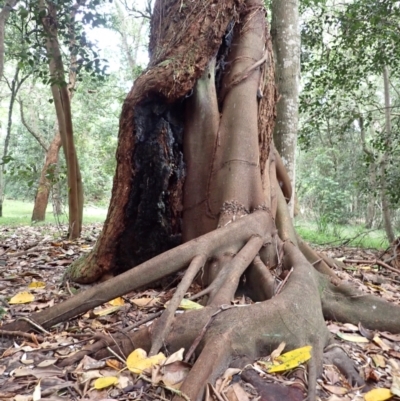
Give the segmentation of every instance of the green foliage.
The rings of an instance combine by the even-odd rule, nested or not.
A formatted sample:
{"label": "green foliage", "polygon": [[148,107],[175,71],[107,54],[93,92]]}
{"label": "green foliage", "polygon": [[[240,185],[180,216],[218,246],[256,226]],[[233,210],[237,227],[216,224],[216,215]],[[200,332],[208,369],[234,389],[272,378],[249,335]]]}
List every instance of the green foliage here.
{"label": "green foliage", "polygon": [[367,230],[363,225],[340,225],[335,227],[329,224],[326,231],[319,231],[316,223],[312,223],[303,219],[296,219],[295,226],[297,232],[303,239],[311,244],[338,246],[342,245],[366,248],[382,249],[386,249],[389,245],[383,230]]}
{"label": "green foliage", "polygon": [[[400,98],[396,89],[400,64],[400,45],[397,28],[400,23],[400,8],[395,0],[374,1],[370,0],[355,0],[351,2],[334,3],[330,1],[304,0],[300,3],[303,15],[302,32],[302,62],[303,88],[300,99],[301,124],[299,132],[299,143],[302,149],[313,155],[323,153],[336,165],[329,169],[321,169],[321,160],[305,157],[313,165],[307,172],[300,171],[300,188],[309,181],[309,170],[317,171],[322,184],[308,191],[307,198],[300,196],[308,208],[310,195],[317,199],[316,191],[326,191],[318,196],[341,211],[346,201],[348,213],[336,212],[332,215],[324,206],[316,206],[315,218],[320,221],[322,231],[326,225],[325,221],[348,219],[351,215],[353,220],[365,217],[366,203],[376,199],[379,206],[380,191],[384,184],[394,211],[400,206],[400,194],[398,190],[400,179],[399,166],[400,161],[399,116],[396,110],[400,105]],[[386,133],[385,122],[382,73],[386,66],[390,71],[392,106],[391,122],[393,127],[389,138]],[[382,173],[380,166],[383,160],[387,161],[387,169]]]}
{"label": "green foliage", "polygon": [[[48,58],[45,46],[47,36],[43,28],[42,18],[46,18],[46,10],[40,10],[38,1],[24,0],[17,3],[16,12],[12,13],[7,26],[7,32],[5,40],[7,59],[17,60],[18,66],[23,70],[28,69],[32,71],[36,77],[40,79],[44,85],[56,84],[62,86],[67,84],[63,77],[50,77],[48,70]],[[57,27],[59,43],[68,50],[67,54],[71,57],[77,58],[74,67],[76,74],[83,70],[101,78],[105,75],[106,62],[100,59],[98,51],[94,45],[87,40],[85,28],[92,27],[105,26],[108,22],[107,16],[98,9],[105,2],[97,0],[80,4],[70,0],[62,0],[54,3],[57,14]],[[17,37],[21,39],[16,41]]]}
{"label": "green foliage", "polygon": [[337,172],[338,166],[335,166],[335,160],[329,157],[328,151],[320,150],[322,152],[313,156],[313,167],[308,171],[301,174],[298,181],[298,193],[302,201],[303,205],[307,205],[312,212],[314,218],[317,223],[318,232],[326,232],[329,225],[335,226],[347,222],[350,217],[350,211],[348,207],[350,200],[350,187],[342,185],[339,181],[333,178]]}

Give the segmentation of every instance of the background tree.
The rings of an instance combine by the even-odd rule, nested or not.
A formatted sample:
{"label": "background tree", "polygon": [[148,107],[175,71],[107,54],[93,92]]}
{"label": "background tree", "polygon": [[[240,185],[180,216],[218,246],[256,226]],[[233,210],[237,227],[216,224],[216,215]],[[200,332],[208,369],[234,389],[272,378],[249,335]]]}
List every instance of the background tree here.
{"label": "background tree", "polygon": [[[295,188],[296,164],[296,153],[298,122],[299,93],[300,73],[300,41],[299,18],[299,0],[281,2],[278,0],[273,0],[271,9],[272,19],[271,28],[276,66],[276,83],[280,98],[277,104],[277,114],[274,132],[274,142],[281,157],[290,179],[292,188]],[[289,205],[291,215],[294,216],[294,200],[295,192],[293,189]]]}
{"label": "background tree", "polygon": [[[399,14],[394,1],[387,1],[377,4],[373,3],[368,0],[360,0],[347,3],[338,4],[328,1],[319,2],[315,1],[302,2],[302,10],[305,17],[302,34],[304,51],[302,55],[304,86],[301,97],[301,107],[303,118],[300,137],[302,146],[309,149],[319,142],[316,138],[323,138],[330,146],[332,154],[340,152],[357,158],[354,167],[358,174],[345,169],[337,182],[337,191],[328,190],[324,192],[327,197],[342,196],[342,189],[349,188],[349,177],[352,188],[350,191],[352,202],[344,206],[341,219],[346,218],[346,212],[351,210],[354,216],[356,202],[359,215],[370,225],[370,219],[363,211],[369,209],[369,216],[373,215],[377,216],[378,223],[384,221],[389,241],[393,239],[388,225],[393,225],[394,212],[399,206],[392,182],[395,175],[394,170],[388,167],[377,170],[377,166],[383,163],[388,166],[398,162],[396,149],[398,142],[392,133],[390,140],[385,133],[385,106],[382,94],[384,86],[383,72],[386,67],[398,69],[399,51],[396,35],[396,27],[399,21]],[[348,152],[347,144],[354,143],[352,156]],[[358,138],[346,138],[346,132],[353,132]],[[301,179],[304,183],[308,180],[304,168]],[[395,124],[397,117],[392,114],[391,121]],[[328,174],[332,177],[337,173],[332,169]],[[359,148],[371,151],[360,154]],[[382,208],[389,213],[381,213]],[[375,196],[379,193],[379,199]]]}

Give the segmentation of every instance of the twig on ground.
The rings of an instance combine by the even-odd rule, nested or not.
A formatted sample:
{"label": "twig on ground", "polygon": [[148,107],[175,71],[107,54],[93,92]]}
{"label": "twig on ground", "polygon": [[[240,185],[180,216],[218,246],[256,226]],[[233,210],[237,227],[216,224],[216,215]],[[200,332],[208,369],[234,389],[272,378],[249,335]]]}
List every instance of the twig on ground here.
{"label": "twig on ground", "polygon": [[144,318],[137,322],[125,328],[125,331],[131,331],[152,320],[153,320],[158,317],[164,312],[162,311],[158,311],[160,312],[153,313],[148,315]]}
{"label": "twig on ground", "polygon": [[21,337],[25,338],[29,340],[36,341],[32,338],[35,337],[38,342],[43,342],[44,340],[44,338],[42,336],[33,334],[34,333],[27,333],[19,331],[15,331],[1,330],[0,328],[0,335],[8,336],[13,337]]}
{"label": "twig on ground", "polygon": [[400,270],[393,267],[389,265],[382,261],[376,259],[372,260],[368,260],[348,259],[344,259],[343,262],[349,264],[375,264],[385,268],[394,272],[398,274],[400,274]]}
{"label": "twig on ground", "polygon": [[294,270],[294,268],[292,267],[283,281],[279,284],[275,293],[275,295],[278,295],[282,290],[284,286],[288,280],[290,276]]}

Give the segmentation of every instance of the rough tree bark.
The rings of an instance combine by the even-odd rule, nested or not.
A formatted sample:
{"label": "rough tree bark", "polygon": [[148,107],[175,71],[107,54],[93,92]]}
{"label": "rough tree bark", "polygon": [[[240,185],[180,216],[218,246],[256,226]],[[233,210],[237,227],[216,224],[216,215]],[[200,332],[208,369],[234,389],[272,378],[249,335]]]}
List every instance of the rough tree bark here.
{"label": "rough tree bark", "polygon": [[[362,294],[340,282],[330,268],[331,260],[320,256],[296,236],[285,198],[291,191],[290,184],[281,186],[278,181],[277,172],[288,182],[288,177],[271,142],[276,100],[272,53],[262,0],[220,0],[188,2],[157,0],[151,25],[150,66],[136,81],[124,104],[121,116],[116,172],[111,203],[104,229],[94,250],[87,258],[74,264],[68,272],[70,278],[82,282],[93,281],[107,272],[136,267],[79,294],[58,305],[32,315],[31,319],[46,328],[80,314],[111,299],[154,282],[189,266],[182,281],[186,285],[201,266],[204,290],[195,296],[202,297],[206,308],[176,315],[169,331],[166,325],[174,311],[168,308],[165,317],[148,327],[112,339],[108,345],[126,356],[134,346],[156,353],[161,343],[169,353],[184,347],[186,352],[200,335],[204,335],[196,349],[195,362],[180,391],[192,401],[201,399],[207,382],[212,382],[230,365],[242,367],[255,358],[267,355],[284,340],[289,348],[312,345],[312,358],[309,364],[309,400],[315,400],[316,380],[321,368],[324,347],[332,341],[323,319],[363,324],[367,328],[400,332],[400,308],[373,296]],[[255,303],[241,308],[230,304],[240,283]],[[97,351],[96,357],[103,357],[109,352],[100,341],[73,356],[73,360]],[[28,321],[18,321],[3,328],[7,330],[28,330]],[[347,372],[350,383],[362,384],[362,379],[353,370]],[[186,242],[177,246],[181,232]],[[174,401],[184,400],[176,395]]]}
{"label": "rough tree bark", "polygon": [[79,237],[82,229],[83,205],[83,186],[77,157],[74,142],[70,100],[70,96],[67,83],[65,82],[64,69],[60,48],[58,41],[57,24],[57,11],[56,4],[51,1],[40,0],[39,5],[40,9],[46,11],[46,15],[42,19],[43,26],[47,35],[46,42],[46,46],[49,63],[49,69],[52,80],[51,88],[58,121],[59,129],[67,167],[68,195],[69,211],[69,238],[74,239]]}
{"label": "rough tree bark", "polygon": [[295,194],[295,178],[296,174],[295,167],[298,121],[298,103],[300,72],[300,41],[299,18],[299,1],[295,0],[287,1],[273,0],[271,4],[272,19],[271,26],[271,31],[273,39],[273,45],[276,62],[276,83],[280,97],[277,106],[277,114],[274,135],[274,140],[276,147],[282,158],[285,167],[289,176],[293,190],[289,205],[292,218],[294,214]]}

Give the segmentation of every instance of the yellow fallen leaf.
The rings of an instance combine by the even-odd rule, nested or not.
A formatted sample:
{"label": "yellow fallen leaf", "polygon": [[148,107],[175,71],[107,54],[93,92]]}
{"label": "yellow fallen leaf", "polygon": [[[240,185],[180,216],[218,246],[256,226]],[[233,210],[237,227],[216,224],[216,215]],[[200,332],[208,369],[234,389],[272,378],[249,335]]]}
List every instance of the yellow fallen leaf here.
{"label": "yellow fallen leaf", "polygon": [[93,314],[97,316],[103,316],[111,314],[119,310],[120,308],[120,306],[111,306],[109,307],[93,311]]}
{"label": "yellow fallen leaf", "polygon": [[9,304],[20,304],[29,303],[33,301],[34,299],[34,295],[28,292],[22,292],[15,295],[15,296],[10,299]]}
{"label": "yellow fallen leaf", "polygon": [[162,364],[166,359],[165,354],[161,353],[151,357],[147,357],[147,352],[140,348],[138,348],[131,353],[128,357],[126,361],[127,368],[132,372],[137,374],[141,374],[146,370],[150,370],[153,365]]}
{"label": "yellow fallen leaf", "polygon": [[383,388],[378,388],[370,391],[365,394],[364,393],[364,397],[365,401],[384,401],[389,399],[394,396],[393,395],[389,389]]}
{"label": "yellow fallen leaf", "polygon": [[280,372],[292,369],[307,361],[311,358],[311,354],[312,346],[305,346],[286,353],[278,357],[274,360],[274,364],[272,367],[268,368],[267,372],[270,373]]}
{"label": "yellow fallen leaf", "polygon": [[118,384],[118,380],[119,381],[117,377],[110,376],[108,377],[102,377],[95,380],[94,387],[95,389],[100,390],[106,388],[107,388],[113,385]]}
{"label": "yellow fallen leaf", "polygon": [[354,342],[359,343],[368,343],[369,341],[368,339],[364,337],[357,334],[352,334],[337,332],[336,335],[340,338],[346,341]]}
{"label": "yellow fallen leaf", "polygon": [[28,288],[43,288],[47,285],[44,282],[36,281],[32,282],[28,285]]}
{"label": "yellow fallen leaf", "polygon": [[125,304],[125,300],[124,302],[123,298],[119,297],[117,298],[116,298],[108,302],[110,305],[115,306],[123,306]]}
{"label": "yellow fallen leaf", "polygon": [[[202,309],[203,307],[203,306],[193,301],[183,298],[179,305],[180,310],[181,309],[188,310],[195,310]],[[165,303],[164,306],[167,307],[169,303],[169,301]]]}
{"label": "yellow fallen leaf", "polygon": [[180,309],[191,310],[195,310],[202,309],[203,307],[203,306],[199,304],[188,299],[182,299],[179,306]]}

